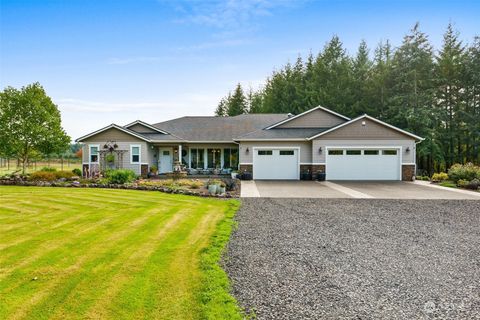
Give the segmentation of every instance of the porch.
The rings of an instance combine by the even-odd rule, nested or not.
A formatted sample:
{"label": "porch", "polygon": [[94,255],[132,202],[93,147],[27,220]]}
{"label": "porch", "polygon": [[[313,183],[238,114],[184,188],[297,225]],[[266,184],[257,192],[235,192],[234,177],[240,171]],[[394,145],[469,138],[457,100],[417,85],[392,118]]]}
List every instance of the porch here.
{"label": "porch", "polygon": [[198,144],[179,144],[173,145],[159,144],[151,146],[153,155],[153,160],[151,164],[157,166],[159,177],[177,170],[176,166],[180,165],[181,171],[185,172],[191,177],[197,177],[202,178],[224,176],[230,175],[232,171],[238,170],[239,160],[239,149],[237,144],[222,144],[214,145],[210,144],[206,145]]}

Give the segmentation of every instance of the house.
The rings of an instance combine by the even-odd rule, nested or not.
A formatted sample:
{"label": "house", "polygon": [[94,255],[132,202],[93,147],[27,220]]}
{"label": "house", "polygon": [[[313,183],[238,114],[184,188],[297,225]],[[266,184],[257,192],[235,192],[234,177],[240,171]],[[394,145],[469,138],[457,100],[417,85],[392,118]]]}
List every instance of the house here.
{"label": "house", "polygon": [[113,124],[79,138],[75,141],[83,143],[83,170],[85,175],[109,166],[134,170],[137,174],[146,175],[152,166],[157,166],[159,173],[170,173],[179,160],[190,173],[226,172],[230,169],[252,172],[254,179],[280,179],[299,180],[301,172],[326,173],[326,180],[412,180],[415,173],[416,145],[422,138],[365,114],[352,119],[323,107],[319,106],[295,116],[288,114],[247,114],[230,117],[195,117],[187,116],[159,123],[151,124],[138,120],[124,126]]}

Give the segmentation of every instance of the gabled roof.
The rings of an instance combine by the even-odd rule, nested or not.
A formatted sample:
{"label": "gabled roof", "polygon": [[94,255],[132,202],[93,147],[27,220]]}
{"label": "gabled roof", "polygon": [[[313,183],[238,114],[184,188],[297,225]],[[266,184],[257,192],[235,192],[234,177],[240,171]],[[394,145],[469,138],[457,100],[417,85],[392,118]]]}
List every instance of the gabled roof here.
{"label": "gabled roof", "polygon": [[142,140],[149,142],[151,141],[150,139],[140,134],[133,131],[112,123],[112,124],[86,135],[76,139],[75,142],[80,142],[88,138],[105,131],[109,129],[114,128],[121,131],[125,133],[136,137]]}
{"label": "gabled roof", "polygon": [[373,121],[378,123],[391,129],[399,132],[403,134],[411,137],[415,139],[415,140],[422,141],[425,139],[423,138],[413,134],[394,126],[382,121],[370,116],[366,114],[363,115],[346,122],[329,129],[307,138],[307,140],[312,140],[336,130],[365,118]]}
{"label": "gabled roof", "polygon": [[168,134],[168,132],[162,130],[147,123],[140,120],[137,120],[135,121],[124,126],[124,127],[128,129],[129,128],[137,124],[139,124],[145,127],[160,133],[164,134]]}
{"label": "gabled roof", "polygon": [[349,121],[351,119],[347,117],[328,109],[321,106],[316,107],[308,110],[304,112],[292,117],[288,117],[288,118],[269,126],[264,129],[268,130],[274,128],[285,123],[303,116],[314,111],[318,110],[322,110],[345,120]]}
{"label": "gabled roof", "polygon": [[243,114],[238,116],[226,117],[202,116],[188,116],[154,124],[153,126],[159,129],[181,138],[189,142],[203,142],[232,143],[235,138],[248,133],[264,128],[269,125],[287,118],[287,114]]}

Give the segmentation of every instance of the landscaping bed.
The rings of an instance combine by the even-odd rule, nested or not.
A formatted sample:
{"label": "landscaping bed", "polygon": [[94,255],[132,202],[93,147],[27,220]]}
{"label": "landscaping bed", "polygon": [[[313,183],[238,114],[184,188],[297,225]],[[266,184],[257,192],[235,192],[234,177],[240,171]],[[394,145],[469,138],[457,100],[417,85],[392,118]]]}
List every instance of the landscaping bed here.
{"label": "landscaping bed", "polygon": [[204,197],[229,198],[238,198],[240,194],[240,184],[237,179],[226,178],[218,179],[170,179],[154,180],[137,178],[134,173],[128,170],[113,170],[98,178],[86,179],[81,178],[73,173],[68,171],[58,171],[49,168],[45,168],[35,173],[25,175],[17,174],[7,175],[0,178],[0,185],[34,186],[45,187],[63,187],[86,188],[98,188],[121,189],[153,191],[157,191],[166,193],[190,195]]}
{"label": "landscaping bed", "polygon": [[424,176],[417,176],[415,179],[425,181],[431,181],[431,183],[440,185],[440,186],[452,188],[461,188],[473,191],[480,191],[480,166],[477,166],[471,163],[463,164],[456,164],[451,167],[448,171],[448,173],[442,172],[433,174],[432,177]]}

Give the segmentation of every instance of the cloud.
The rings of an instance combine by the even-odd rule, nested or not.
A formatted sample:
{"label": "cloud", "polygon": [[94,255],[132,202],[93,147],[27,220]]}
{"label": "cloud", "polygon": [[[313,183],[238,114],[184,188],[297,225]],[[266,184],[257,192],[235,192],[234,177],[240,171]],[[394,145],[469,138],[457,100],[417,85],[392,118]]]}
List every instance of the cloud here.
{"label": "cloud", "polygon": [[225,1],[184,1],[180,3],[176,3],[176,9],[183,17],[175,20],[180,23],[188,23],[223,29],[236,29],[249,28],[253,21],[260,17],[272,16],[274,8],[290,6],[302,2],[299,0],[279,0],[275,1],[269,0],[229,0]]}

